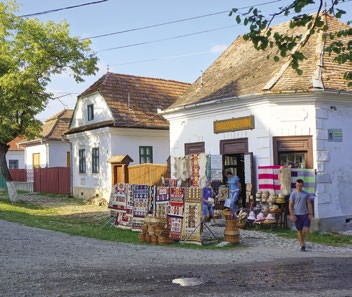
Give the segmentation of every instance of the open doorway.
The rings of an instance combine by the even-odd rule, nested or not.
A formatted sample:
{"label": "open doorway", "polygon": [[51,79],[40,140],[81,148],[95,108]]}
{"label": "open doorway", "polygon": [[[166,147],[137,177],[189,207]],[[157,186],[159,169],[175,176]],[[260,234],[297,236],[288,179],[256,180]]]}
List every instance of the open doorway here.
{"label": "open doorway", "polygon": [[238,201],[239,207],[246,207],[246,203],[245,178],[245,173],[244,154],[240,153],[237,154],[227,154],[223,155],[223,178],[224,184],[227,184],[227,179],[226,174],[229,170],[230,171],[235,175],[239,177],[241,184],[241,190]]}

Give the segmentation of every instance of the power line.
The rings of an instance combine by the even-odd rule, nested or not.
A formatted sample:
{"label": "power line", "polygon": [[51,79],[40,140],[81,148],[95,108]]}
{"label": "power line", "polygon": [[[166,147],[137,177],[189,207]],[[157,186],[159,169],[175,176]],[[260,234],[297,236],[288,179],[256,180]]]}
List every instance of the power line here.
{"label": "power line", "polygon": [[[161,23],[157,24],[134,28],[115,32],[98,35],[93,36],[84,38],[82,38],[82,40],[89,39],[93,39],[110,36],[120,34],[136,31],[153,28],[162,26],[167,25],[183,22],[212,16],[231,12],[228,10],[225,11],[222,11],[209,14],[192,17],[188,18],[171,21]],[[261,6],[270,4],[283,1],[284,0],[275,0],[255,5],[257,6]],[[238,9],[247,9],[253,7],[251,6],[245,6]]]}
{"label": "power line", "polygon": [[101,1],[97,1],[85,3],[73,6],[69,6],[61,8],[49,10],[41,12],[34,13],[25,15],[18,16],[23,18],[26,17],[30,17],[35,16],[42,15],[59,11],[64,10],[76,8],[91,5],[98,4],[103,2],[107,2],[109,0],[99,0]]}
{"label": "power line", "polygon": [[125,48],[138,46],[148,44],[174,39],[196,35],[224,29],[228,28],[232,28],[236,25],[231,25],[233,26],[228,26],[212,29],[195,32],[181,35],[171,37],[149,41],[132,44],[115,47],[105,49],[96,51],[97,52],[101,52],[119,49]]}

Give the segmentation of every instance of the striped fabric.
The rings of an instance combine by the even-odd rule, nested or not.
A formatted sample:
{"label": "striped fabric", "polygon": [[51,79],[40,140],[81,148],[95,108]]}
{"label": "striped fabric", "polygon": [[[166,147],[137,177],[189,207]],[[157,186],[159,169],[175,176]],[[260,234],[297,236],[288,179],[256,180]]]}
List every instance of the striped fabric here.
{"label": "striped fabric", "polygon": [[297,179],[301,179],[304,181],[303,190],[304,190],[309,193],[311,197],[315,195],[316,182],[315,171],[314,169],[307,169],[295,168],[291,170],[291,190],[295,189],[295,183]]}
{"label": "striped fabric", "polygon": [[[280,183],[278,175],[280,167],[281,166],[277,165],[273,166],[258,166],[258,190],[266,190],[271,193],[280,194]],[[311,197],[314,197],[316,184],[315,171],[314,169],[310,169],[292,168],[291,171],[291,191],[295,190],[295,183],[298,178],[302,179],[304,181],[304,185],[303,189],[310,194]]]}
{"label": "striped fabric", "polygon": [[263,190],[278,194],[280,191],[280,184],[278,176],[279,172],[279,170],[281,166],[258,166],[258,186],[259,190]]}

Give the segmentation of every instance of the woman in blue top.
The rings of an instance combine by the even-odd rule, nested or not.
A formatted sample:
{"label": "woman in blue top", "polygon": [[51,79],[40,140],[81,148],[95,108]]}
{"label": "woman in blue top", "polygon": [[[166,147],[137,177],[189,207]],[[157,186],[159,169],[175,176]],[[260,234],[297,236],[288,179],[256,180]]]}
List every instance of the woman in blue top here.
{"label": "woman in blue top", "polygon": [[213,198],[214,192],[213,194],[213,189],[211,185],[211,181],[208,181],[206,185],[203,189],[203,196],[202,211],[203,221],[208,214],[209,212],[209,220],[213,218],[213,219],[215,223],[214,214],[214,210],[212,201],[209,200],[209,198]]}
{"label": "woman in blue top", "polygon": [[232,217],[235,218],[236,216],[236,203],[238,199],[240,193],[241,187],[240,180],[238,176],[232,175],[234,174],[230,171],[229,171],[226,173],[227,181],[230,193],[229,194],[231,202]]}

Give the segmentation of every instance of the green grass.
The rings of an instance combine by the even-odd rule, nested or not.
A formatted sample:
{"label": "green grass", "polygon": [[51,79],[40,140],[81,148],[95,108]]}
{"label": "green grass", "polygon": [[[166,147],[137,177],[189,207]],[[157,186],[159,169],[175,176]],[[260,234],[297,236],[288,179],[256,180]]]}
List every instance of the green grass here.
{"label": "green grass", "polygon": [[[138,232],[112,227],[111,224],[104,225],[109,219],[109,212],[106,206],[101,206],[87,205],[80,199],[70,198],[60,195],[55,195],[41,194],[46,201],[48,197],[53,205],[43,206],[42,203],[21,201],[12,204],[8,198],[4,198],[7,194],[0,192],[0,219],[21,224],[27,226],[62,232],[67,234],[110,241],[137,244],[147,244],[141,243],[138,239]],[[169,246],[176,247],[198,249],[220,249],[215,243],[204,246],[192,244],[175,243]],[[231,245],[224,247],[220,247],[224,250],[238,248],[238,246]]]}
{"label": "green grass", "polygon": [[[7,191],[0,191],[0,219],[28,226],[62,232],[73,235],[117,242],[121,242],[137,244],[141,244],[138,239],[138,232],[131,231],[113,227],[109,224],[103,228],[104,223],[109,219],[109,211],[107,206],[102,206],[88,205],[81,199],[71,198],[67,196],[52,194],[34,194],[42,199],[23,201],[19,201],[12,204],[8,198]],[[309,235],[308,241],[316,243],[334,246],[352,245],[352,237],[331,232],[327,233],[322,233],[314,232]],[[175,243],[170,246],[174,247],[200,249],[235,249],[242,247],[239,245],[230,245],[219,248],[216,243],[205,245]],[[279,229],[271,230],[260,229],[261,231],[272,232],[287,238],[297,238],[296,231]],[[29,197],[33,194],[18,191],[18,194],[24,194]]]}

